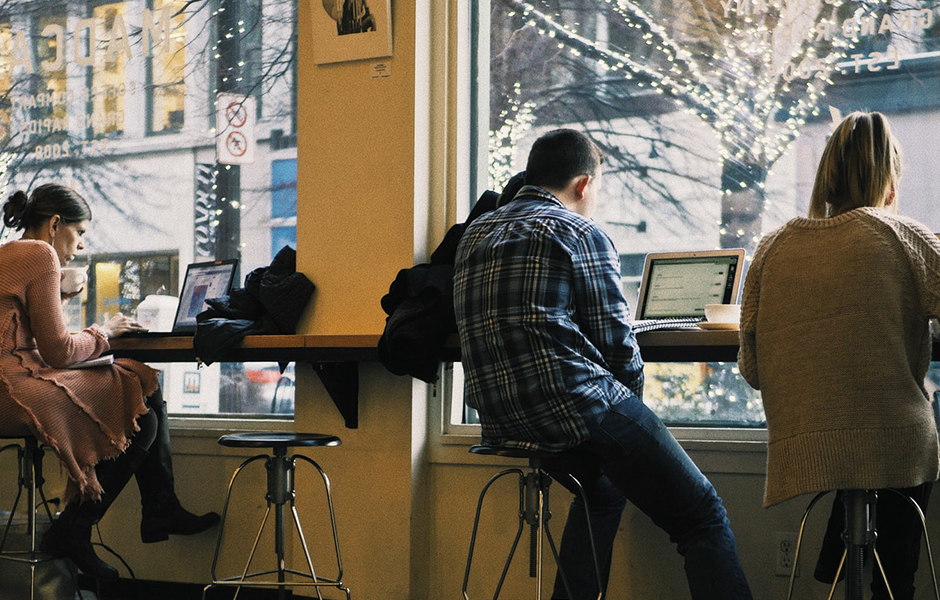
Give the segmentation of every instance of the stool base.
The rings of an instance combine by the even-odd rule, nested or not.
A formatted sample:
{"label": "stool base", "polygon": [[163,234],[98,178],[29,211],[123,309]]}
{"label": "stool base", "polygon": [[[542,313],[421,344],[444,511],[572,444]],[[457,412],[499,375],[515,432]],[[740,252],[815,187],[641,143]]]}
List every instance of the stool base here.
{"label": "stool base", "polygon": [[[42,466],[44,450],[35,437],[23,436],[23,444],[13,443],[0,448],[0,454],[9,450],[15,450],[18,464],[18,489],[6,523],[0,536],[0,561],[27,566],[29,570],[29,599],[33,600],[37,594],[37,584],[63,589],[70,586],[55,586],[55,580],[60,577],[52,563],[58,559],[42,553],[38,548],[38,517],[41,506],[50,524],[53,518],[43,491],[44,480]],[[29,547],[12,549],[7,546],[10,541],[10,533],[14,526],[14,521],[25,489],[26,529]],[[65,567],[73,587],[74,575],[70,567]],[[50,563],[42,566],[44,573],[37,574],[37,567],[44,563]]]}
{"label": "stool base", "polygon": [[[877,493],[870,490],[843,490],[845,496],[846,526],[843,535],[846,547],[829,591],[828,600],[832,600],[843,568],[846,567],[845,586],[845,600],[862,600],[864,596],[862,577],[865,549],[870,548],[877,567],[876,576],[880,574],[890,595],[891,589],[877,550],[877,534],[873,521],[873,510],[877,500]],[[918,515],[921,524],[934,591],[936,599],[940,600],[940,592],[924,514],[915,500],[895,490],[887,490],[903,497]],[[830,492],[826,491],[818,494],[813,498],[804,513],[798,532],[793,565],[790,576],[787,600],[791,600],[797,571],[803,534],[808,516],[818,501]]]}
{"label": "stool base", "polygon": [[[571,592],[566,576],[560,565],[558,550],[549,526],[551,515],[549,507],[549,492],[553,478],[544,468],[552,453],[521,450],[516,448],[473,446],[470,453],[529,459],[529,473],[517,468],[506,469],[491,477],[480,493],[475,516],[462,590],[464,600],[469,600],[468,587],[480,518],[484,499],[491,486],[502,477],[516,475],[519,483],[519,511],[518,528],[492,598],[497,600],[500,593],[526,523],[530,529],[529,576],[536,579],[536,599],[542,599],[542,580],[543,538],[547,539],[557,569],[569,596]],[[603,588],[590,521],[587,498],[581,485],[573,475],[566,474],[579,494],[584,506],[598,587],[598,600],[603,596]]]}
{"label": "stool base", "polygon": [[[241,587],[256,587],[278,589],[280,598],[286,598],[286,588],[314,588],[318,599],[322,599],[320,587],[333,587],[343,592],[347,600],[351,597],[350,592],[342,583],[342,567],[329,479],[317,463],[302,455],[286,456],[283,448],[275,447],[273,456],[263,454],[247,459],[236,470],[230,482],[222,514],[216,550],[212,566],[212,582],[204,587],[202,596],[204,600],[209,589],[220,587],[236,587],[236,595]],[[267,473],[268,491],[266,495],[267,506],[243,571],[240,575],[229,577],[218,577],[217,566],[224,535],[224,528],[234,485],[237,478],[249,464],[264,460]],[[335,578],[317,576],[294,502],[294,474],[298,459],[314,467],[323,481],[331,523],[337,570]],[[250,572],[252,562],[273,507],[274,511],[275,545],[277,568],[261,571]],[[301,571],[288,567],[285,562],[285,510],[288,503],[294,529],[299,537],[308,571]]]}

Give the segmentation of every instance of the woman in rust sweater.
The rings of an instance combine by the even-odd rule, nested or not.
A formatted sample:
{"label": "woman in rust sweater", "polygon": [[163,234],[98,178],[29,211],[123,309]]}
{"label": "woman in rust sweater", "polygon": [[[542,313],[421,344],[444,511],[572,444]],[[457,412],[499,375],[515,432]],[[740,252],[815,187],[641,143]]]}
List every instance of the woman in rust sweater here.
{"label": "woman in rust sweater", "polygon": [[144,542],[162,541],[170,534],[194,534],[216,525],[220,517],[214,513],[198,516],[182,509],[175,493],[165,404],[158,387],[156,370],[134,360],[118,359],[112,365],[70,370],[69,365],[101,355],[109,349],[109,339],[140,327],[134,320],[119,314],[102,325],[93,325],[73,335],[67,330],[62,313],[62,302],[75,294],[64,294],[60,288],[61,270],[84,246],[83,238],[93,215],[84,199],[68,187],[50,183],[36,188],[29,196],[18,190],[3,205],[3,225],[24,232],[21,239],[0,245],[0,387],[0,435],[33,435],[54,451],[68,473],[67,504],[40,542],[42,550],[51,555],[69,557],[84,573],[101,578],[117,578],[117,570],[98,558],[91,544],[91,530],[132,476],[136,476],[142,503],[141,537]]}

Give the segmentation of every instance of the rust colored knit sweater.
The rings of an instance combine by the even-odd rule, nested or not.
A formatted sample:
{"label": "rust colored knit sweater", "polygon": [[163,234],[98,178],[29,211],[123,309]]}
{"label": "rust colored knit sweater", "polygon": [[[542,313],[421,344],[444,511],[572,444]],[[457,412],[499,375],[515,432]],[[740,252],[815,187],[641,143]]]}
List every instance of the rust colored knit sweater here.
{"label": "rust colored knit sweater", "polygon": [[796,218],[763,239],[757,249],[746,280],[742,304],[739,367],[748,383],[761,390],[769,430],[765,506],[773,505],[799,494],[833,489],[907,487],[938,479],[938,435],[924,381],[930,358],[929,318],[940,315],[940,241],[920,223],[876,208],[862,208],[828,219]]}
{"label": "rust colored knit sweater", "polygon": [[63,319],[60,296],[60,268],[58,258],[50,244],[34,240],[16,240],[0,246],[0,401],[0,435],[22,435],[30,433],[52,448],[66,469],[70,480],[68,495],[79,493],[86,498],[98,498],[102,492],[93,468],[99,461],[115,457],[125,449],[137,428],[136,417],[148,411],[143,400],[157,388],[156,371],[136,361],[119,359],[113,366],[71,370],[63,368],[76,362],[96,357],[109,349],[108,339],[96,324],[76,334],[69,334]]}

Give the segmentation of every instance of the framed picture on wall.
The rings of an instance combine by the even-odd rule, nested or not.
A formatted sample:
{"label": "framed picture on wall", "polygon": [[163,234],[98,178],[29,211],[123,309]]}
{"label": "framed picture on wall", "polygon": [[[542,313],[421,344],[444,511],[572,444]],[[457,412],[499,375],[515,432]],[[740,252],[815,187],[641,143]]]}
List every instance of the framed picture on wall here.
{"label": "framed picture on wall", "polygon": [[314,42],[314,57],[317,64],[322,64],[392,56],[391,0],[311,0]]}

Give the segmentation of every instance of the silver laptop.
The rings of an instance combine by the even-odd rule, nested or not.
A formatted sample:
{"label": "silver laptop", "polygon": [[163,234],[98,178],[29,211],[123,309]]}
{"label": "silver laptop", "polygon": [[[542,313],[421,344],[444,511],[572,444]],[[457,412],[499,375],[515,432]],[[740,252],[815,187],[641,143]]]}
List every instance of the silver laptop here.
{"label": "silver laptop", "polygon": [[737,303],[741,283],[745,249],[732,249],[652,253],[647,255],[641,281],[633,329],[637,332],[668,328],[691,328],[704,319],[704,308],[706,304],[728,304]]}
{"label": "silver laptop", "polygon": [[208,307],[205,300],[228,295],[231,291],[238,262],[237,258],[188,264],[179,298],[172,330],[168,332],[126,332],[125,337],[160,337],[174,335],[194,335],[197,325],[197,315]]}

